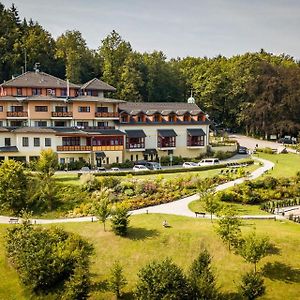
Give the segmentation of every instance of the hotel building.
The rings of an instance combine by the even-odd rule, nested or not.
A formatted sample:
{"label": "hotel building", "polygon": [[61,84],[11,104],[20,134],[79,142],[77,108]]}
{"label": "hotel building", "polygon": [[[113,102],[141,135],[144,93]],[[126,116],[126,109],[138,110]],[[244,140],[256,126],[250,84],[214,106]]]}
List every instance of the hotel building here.
{"label": "hotel building", "polygon": [[114,92],[115,88],[96,78],[82,85],[73,84],[45,73],[38,72],[28,72],[0,84],[0,160],[11,158],[28,162],[38,157],[41,149],[50,148],[57,152],[60,163],[69,163],[75,160],[84,160],[95,166],[107,165],[113,163],[120,163],[128,159],[134,161],[145,159],[154,160],[160,157],[170,155],[188,157],[196,157],[207,151],[210,123],[203,111],[195,104],[193,98],[189,99],[187,103],[179,103],[129,102],[105,97],[107,92]]}

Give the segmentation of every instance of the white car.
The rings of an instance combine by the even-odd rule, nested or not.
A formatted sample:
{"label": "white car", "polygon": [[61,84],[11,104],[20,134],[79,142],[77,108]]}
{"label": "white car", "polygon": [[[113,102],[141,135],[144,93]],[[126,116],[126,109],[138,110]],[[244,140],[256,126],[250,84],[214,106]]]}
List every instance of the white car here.
{"label": "white car", "polygon": [[199,166],[196,164],[198,163],[190,162],[184,162],[182,166],[184,168],[191,168]]}
{"label": "white car", "polygon": [[198,164],[198,166],[202,166],[215,165],[220,163],[219,159],[215,158],[209,158],[201,160]]}
{"label": "white car", "polygon": [[117,167],[113,167],[113,169],[112,167],[110,171],[113,172],[120,172],[120,169]]}
{"label": "white car", "polygon": [[133,167],[133,171],[137,172],[140,171],[149,171],[149,170],[146,166],[142,165],[136,165]]}

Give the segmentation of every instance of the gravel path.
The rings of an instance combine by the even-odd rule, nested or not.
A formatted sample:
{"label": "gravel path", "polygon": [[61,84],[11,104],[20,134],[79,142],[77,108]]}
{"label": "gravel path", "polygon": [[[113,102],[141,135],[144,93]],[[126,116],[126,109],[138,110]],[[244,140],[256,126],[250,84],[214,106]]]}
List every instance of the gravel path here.
{"label": "gravel path", "polygon": [[[131,215],[151,213],[170,214],[191,217],[195,217],[195,213],[189,210],[188,206],[190,202],[197,200],[200,197],[196,194],[191,196],[183,198],[179,200],[164,204],[149,207],[131,211]],[[258,158],[256,159],[264,164],[262,166],[251,173],[251,175],[246,178],[240,178],[220,185],[216,187],[216,191],[220,191],[226,189],[235,185],[240,184],[246,180],[252,180],[257,178],[269,170],[273,168],[274,163],[263,159]],[[80,217],[78,218],[52,219],[32,219],[32,223],[37,224],[63,223],[72,222],[90,222],[98,220],[96,217]],[[239,217],[249,219],[274,219],[275,215],[247,215]],[[0,216],[0,222],[5,224],[9,223],[10,217],[4,216]],[[205,215],[205,218],[210,218],[210,215]],[[276,216],[276,218],[280,218],[280,216]]]}

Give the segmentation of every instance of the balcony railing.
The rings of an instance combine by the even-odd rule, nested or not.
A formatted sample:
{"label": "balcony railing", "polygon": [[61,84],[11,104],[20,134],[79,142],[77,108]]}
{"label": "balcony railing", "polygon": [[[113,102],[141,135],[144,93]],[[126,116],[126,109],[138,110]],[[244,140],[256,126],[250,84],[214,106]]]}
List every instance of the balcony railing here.
{"label": "balcony railing", "polygon": [[95,112],[95,117],[119,117],[119,113],[117,112]]}
{"label": "balcony railing", "polygon": [[91,151],[91,146],[57,146],[57,151]]}
{"label": "balcony railing", "polygon": [[71,112],[53,112],[51,113],[52,117],[72,117],[73,115],[73,113]]}
{"label": "balcony railing", "polygon": [[141,149],[145,148],[145,143],[139,143],[137,144],[127,144],[126,147],[128,149]]}
{"label": "balcony railing", "polygon": [[124,147],[123,145],[113,145],[109,146],[93,146],[92,149],[94,151],[121,151],[125,148]]}
{"label": "balcony railing", "polygon": [[24,112],[7,112],[7,117],[28,117],[28,112],[26,111],[22,111]]}

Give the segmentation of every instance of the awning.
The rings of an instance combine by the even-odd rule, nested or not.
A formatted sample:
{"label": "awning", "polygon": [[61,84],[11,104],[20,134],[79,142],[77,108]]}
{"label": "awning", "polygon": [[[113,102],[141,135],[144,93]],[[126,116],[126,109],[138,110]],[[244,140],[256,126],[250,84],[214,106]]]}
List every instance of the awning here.
{"label": "awning", "polygon": [[199,128],[200,129],[187,129],[187,131],[188,135],[193,136],[204,136],[206,135],[204,131],[203,130]]}
{"label": "awning", "polygon": [[3,147],[0,147],[0,152],[19,152],[18,148],[15,146],[7,146]]}
{"label": "awning", "polygon": [[163,130],[158,130],[158,132],[159,136],[164,137],[175,137],[177,136],[176,132],[172,129],[161,129]]}
{"label": "awning", "polygon": [[145,132],[142,130],[125,130],[127,137],[132,138],[145,138],[146,136]]}
{"label": "awning", "polygon": [[157,150],[155,149],[145,149],[144,154],[145,155],[157,155]]}
{"label": "awning", "polygon": [[102,151],[100,152],[95,152],[96,158],[97,160],[97,158],[101,158],[101,159],[106,157],[106,154]]}

